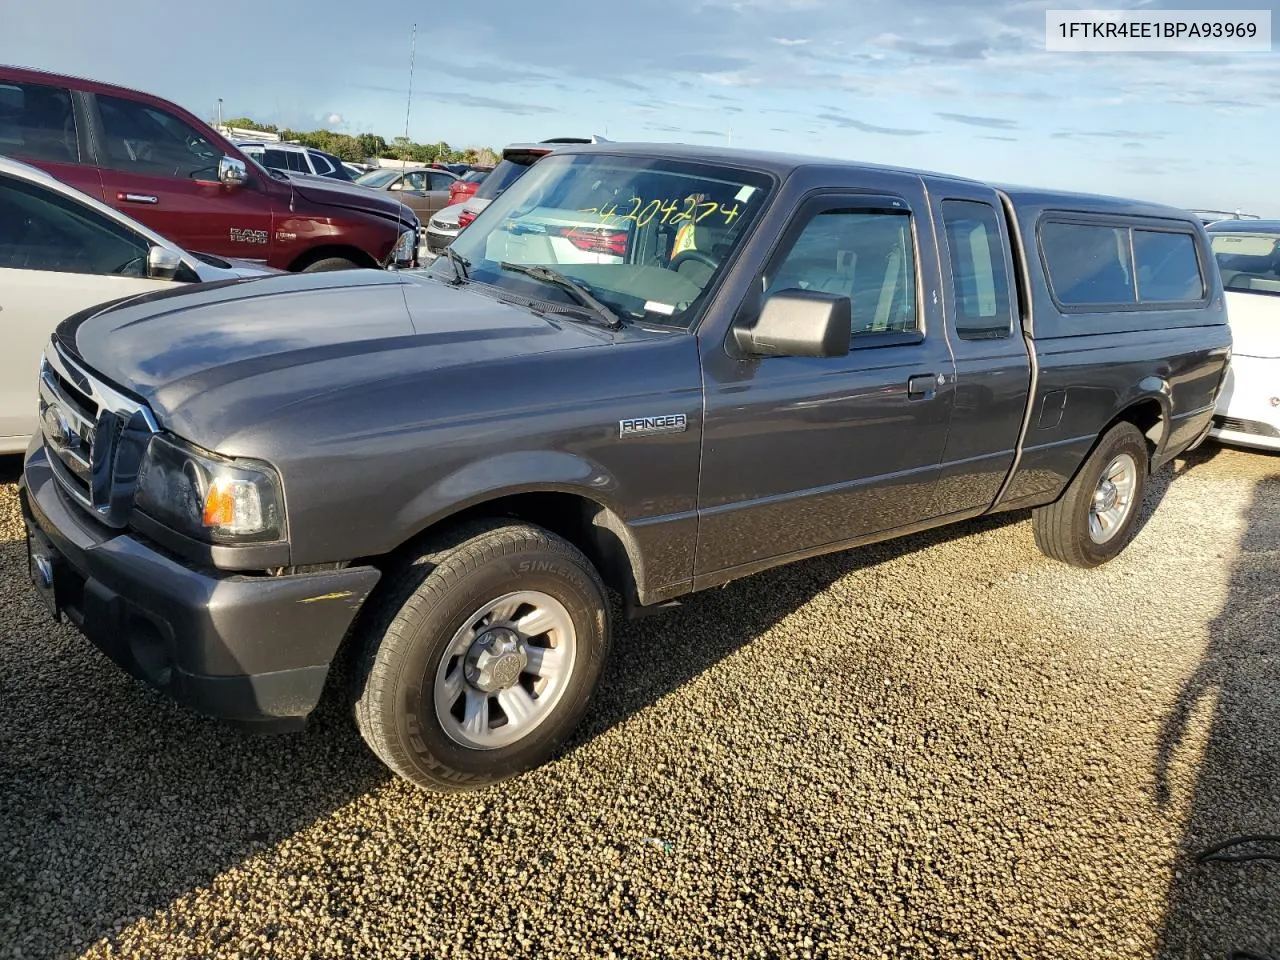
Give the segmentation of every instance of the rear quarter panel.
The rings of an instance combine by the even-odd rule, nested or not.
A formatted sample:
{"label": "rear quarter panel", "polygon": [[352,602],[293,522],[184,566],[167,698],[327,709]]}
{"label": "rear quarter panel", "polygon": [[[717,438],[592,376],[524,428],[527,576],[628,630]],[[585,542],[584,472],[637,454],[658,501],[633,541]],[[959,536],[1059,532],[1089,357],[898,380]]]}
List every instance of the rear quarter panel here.
{"label": "rear quarter panel", "polygon": [[[1038,229],[1045,216],[1067,208],[1061,204],[1025,202],[1012,201],[1020,241],[1025,331],[1031,341],[1038,371],[1022,454],[998,508],[1012,509],[1051,502],[1060,495],[1107,427],[1137,404],[1159,404],[1162,421],[1149,437],[1153,444],[1153,467],[1158,468],[1194,442],[1212,417],[1231,344],[1222,287],[1202,225],[1191,216],[1177,225],[1192,227],[1206,289],[1205,297],[1197,305],[1150,309],[1075,311],[1054,301],[1038,242]],[[1169,224],[1169,209],[1135,204],[1128,210],[1104,203],[1092,208],[1086,200],[1078,208],[1086,212],[1142,216]]]}

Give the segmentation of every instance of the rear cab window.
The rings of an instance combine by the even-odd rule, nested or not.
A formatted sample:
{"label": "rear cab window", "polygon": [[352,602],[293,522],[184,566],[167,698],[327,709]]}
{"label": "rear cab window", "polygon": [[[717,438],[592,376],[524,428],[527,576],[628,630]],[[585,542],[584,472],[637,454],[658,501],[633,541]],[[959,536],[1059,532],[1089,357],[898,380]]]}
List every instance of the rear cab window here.
{"label": "rear cab window", "polygon": [[1193,306],[1203,304],[1208,288],[1197,251],[1196,239],[1189,225],[1156,226],[1144,219],[1110,217],[1100,223],[1052,218],[1044,220],[1039,231],[1040,253],[1051,291],[1058,304],[1068,312],[1122,312],[1150,307]]}
{"label": "rear cab window", "polygon": [[41,84],[0,81],[0,153],[21,159],[51,162],[78,163],[80,159],[77,128],[69,89]]}

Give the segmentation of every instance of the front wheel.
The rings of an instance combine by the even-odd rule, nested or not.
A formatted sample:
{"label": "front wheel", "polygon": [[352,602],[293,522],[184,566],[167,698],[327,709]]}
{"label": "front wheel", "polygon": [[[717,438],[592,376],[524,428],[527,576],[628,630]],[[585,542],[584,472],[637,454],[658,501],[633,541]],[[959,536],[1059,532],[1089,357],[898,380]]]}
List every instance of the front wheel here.
{"label": "front wheel", "polygon": [[345,270],[360,269],[360,265],[350,260],[340,257],[327,257],[310,264],[299,272],[323,272]]}
{"label": "front wheel", "polygon": [[1148,477],[1149,455],[1146,441],[1140,430],[1131,423],[1121,422],[1112,427],[1103,437],[1058,501],[1033,510],[1033,529],[1037,545],[1047,556],[1077,567],[1089,568],[1098,566],[1116,557],[1127,545],[1134,532]]}
{"label": "front wheel", "polygon": [[586,557],[564,539],[529,524],[492,521],[462,529],[433,545],[400,572],[373,618],[357,681],[356,721],[367,744],[394,773],[426,789],[449,792],[476,789],[536,767],[551,757],[580,721],[606,661],[610,637],[608,604],[600,577]]}

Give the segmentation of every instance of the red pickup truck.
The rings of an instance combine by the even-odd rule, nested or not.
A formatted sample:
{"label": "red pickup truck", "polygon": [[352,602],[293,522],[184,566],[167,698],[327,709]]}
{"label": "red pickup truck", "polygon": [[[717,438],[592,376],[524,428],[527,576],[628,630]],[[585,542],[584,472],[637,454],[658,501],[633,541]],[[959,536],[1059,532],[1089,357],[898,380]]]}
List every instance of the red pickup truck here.
{"label": "red pickup truck", "polygon": [[57,178],[117,208],[186,249],[263,262],[278,269],[296,271],[415,266],[419,218],[396,198],[329,180],[266,170],[188,111],[155,96],[107,84],[21,68],[0,66],[0,152],[42,168]]}

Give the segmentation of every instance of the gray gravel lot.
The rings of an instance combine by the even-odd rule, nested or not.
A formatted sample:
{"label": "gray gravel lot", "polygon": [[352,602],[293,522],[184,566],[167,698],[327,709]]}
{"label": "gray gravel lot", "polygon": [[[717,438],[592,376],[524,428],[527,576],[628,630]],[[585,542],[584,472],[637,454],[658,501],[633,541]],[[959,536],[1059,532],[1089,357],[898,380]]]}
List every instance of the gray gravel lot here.
{"label": "gray gravel lot", "polygon": [[[1155,478],[1146,508],[1159,507],[1122,558],[1092,573],[1059,566],[1036,552],[1025,515],[984,521],[776,570],[693,598],[673,614],[623,626],[603,692],[574,748],[544,769],[480,795],[433,797],[396,782],[366,752],[338,702],[302,736],[255,739],[178,710],[123,675],[68,627],[52,625],[29,591],[14,484],[0,487],[0,957],[821,957],[1225,957],[1231,947],[1280,954],[1280,863],[1196,864],[1195,853],[1232,835],[1280,831],[1280,458],[1208,447]],[[0,462],[0,481],[12,481],[18,464]]]}

